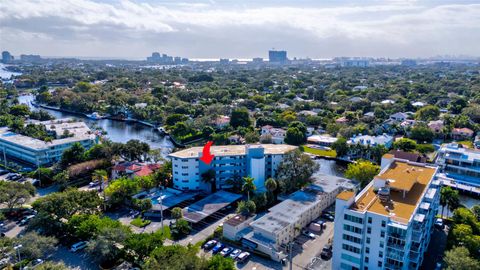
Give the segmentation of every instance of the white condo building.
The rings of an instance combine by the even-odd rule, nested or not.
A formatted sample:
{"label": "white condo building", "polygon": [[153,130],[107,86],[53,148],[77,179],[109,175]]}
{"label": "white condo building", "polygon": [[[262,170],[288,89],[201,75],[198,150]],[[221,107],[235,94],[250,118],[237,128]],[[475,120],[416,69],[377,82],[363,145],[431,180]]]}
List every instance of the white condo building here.
{"label": "white condo building", "polygon": [[[71,119],[60,119],[33,123],[40,125],[44,125],[47,131],[52,134],[55,139],[49,142],[44,141],[12,132],[9,128],[5,127],[0,128],[0,153],[3,159],[12,159],[33,165],[37,167],[45,165],[49,165],[59,161],[64,151],[69,148],[75,143],[79,143],[87,149],[97,143],[97,136],[91,132],[87,125],[83,122],[78,122]],[[69,136],[61,136],[67,134]]]}
{"label": "white condo building", "polygon": [[172,161],[173,186],[177,189],[184,190],[208,190],[209,184],[202,182],[202,174],[210,170],[215,170],[215,175],[216,187],[219,189],[232,186],[227,180],[240,177],[249,176],[253,178],[257,190],[263,190],[265,180],[271,177],[275,177],[277,169],[283,159],[285,154],[298,148],[297,147],[283,144],[279,145],[269,144],[260,144],[256,145],[241,145],[211,146],[210,151],[214,157],[211,163],[208,165],[201,161],[203,147],[194,147],[169,154]]}
{"label": "white condo building", "polygon": [[343,192],[338,195],[336,200],[333,257],[333,264],[332,269],[355,269],[359,270],[378,269],[420,269],[431,236],[434,219],[439,206],[440,188],[440,181],[435,179],[437,168],[421,163],[416,163],[396,158],[390,154],[386,154],[382,159],[381,172],[358,194],[351,192]]}

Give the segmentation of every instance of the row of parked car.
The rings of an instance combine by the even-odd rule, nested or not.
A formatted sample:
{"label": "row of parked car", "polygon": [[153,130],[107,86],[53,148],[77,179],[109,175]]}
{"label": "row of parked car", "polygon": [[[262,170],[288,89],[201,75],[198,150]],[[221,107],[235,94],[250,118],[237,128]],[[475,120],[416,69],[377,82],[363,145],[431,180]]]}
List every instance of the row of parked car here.
{"label": "row of parked car", "polygon": [[231,247],[229,247],[220,242],[216,240],[210,240],[203,245],[204,250],[208,251],[212,250],[212,254],[219,254],[224,257],[229,257],[236,261],[240,263],[244,263],[245,262],[250,258],[250,254],[249,252],[245,252],[239,249],[235,249]]}

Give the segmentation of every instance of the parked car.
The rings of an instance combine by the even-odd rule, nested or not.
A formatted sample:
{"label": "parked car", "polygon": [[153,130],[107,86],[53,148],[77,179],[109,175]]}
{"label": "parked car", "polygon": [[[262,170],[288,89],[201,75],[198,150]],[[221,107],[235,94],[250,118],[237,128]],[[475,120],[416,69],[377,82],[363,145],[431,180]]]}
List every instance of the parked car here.
{"label": "parked car", "polygon": [[16,173],[10,173],[6,178],[7,180],[16,181],[17,181],[23,178],[24,177],[20,174]]}
{"label": "parked car", "polygon": [[321,216],[321,217],[330,221],[334,221],[334,216],[328,213],[324,212]]}
{"label": "parked car", "polygon": [[37,267],[39,265],[45,262],[44,261],[43,259],[36,259],[33,261],[32,262],[30,266],[27,266],[23,268],[24,270],[27,269],[33,269]]}
{"label": "parked car", "polygon": [[280,261],[283,266],[286,266],[288,262],[289,261],[285,258],[282,258],[281,261]]}
{"label": "parked car", "polygon": [[234,249],[230,247],[226,247],[222,249],[220,253],[220,255],[222,255],[224,257],[228,256],[233,250]]}
{"label": "parked car", "polygon": [[35,217],[35,215],[27,215],[29,216],[25,216],[19,223],[19,225],[21,225],[22,226],[27,224],[31,219]]}
{"label": "parked car", "polygon": [[214,254],[215,254],[221,251],[225,246],[220,242],[219,242],[213,247],[212,252]]}
{"label": "parked car", "polygon": [[249,259],[250,255],[250,253],[248,252],[242,252],[242,253],[238,255],[236,259],[239,263],[243,263],[247,261]]}
{"label": "parked car", "polygon": [[71,246],[70,251],[72,252],[76,252],[82,249],[86,248],[87,244],[87,242],[86,241],[82,241],[77,243],[76,243]]}
{"label": "parked car", "polygon": [[93,181],[89,183],[89,187],[92,188],[97,186],[101,183],[98,181]]}
{"label": "parked car", "polygon": [[322,251],[320,255],[321,258],[325,260],[329,260],[332,256],[332,245],[328,244],[322,249]]}
{"label": "parked car", "polygon": [[215,240],[211,240],[207,242],[203,245],[203,247],[205,250],[209,250],[213,248],[217,243],[217,241]]}
{"label": "parked car", "polygon": [[443,224],[443,219],[441,218],[437,218],[435,221],[434,226],[440,229],[443,229],[444,223]]}
{"label": "parked car", "polygon": [[314,234],[313,233],[306,230],[303,230],[302,233],[304,235],[311,239],[315,239],[316,238]]}
{"label": "parked car", "polygon": [[243,252],[239,249],[236,249],[232,251],[229,256],[230,258],[235,259],[238,255],[242,253]]}

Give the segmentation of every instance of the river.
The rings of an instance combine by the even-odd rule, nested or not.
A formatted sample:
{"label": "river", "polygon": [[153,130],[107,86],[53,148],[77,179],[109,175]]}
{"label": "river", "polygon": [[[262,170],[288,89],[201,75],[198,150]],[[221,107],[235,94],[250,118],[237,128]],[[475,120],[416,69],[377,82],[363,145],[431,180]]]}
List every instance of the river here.
{"label": "river", "polygon": [[17,75],[21,75],[21,73],[16,72],[12,72],[5,69],[6,67],[6,65],[2,63],[0,63],[0,79],[4,80],[8,80],[12,77],[11,76]]}
{"label": "river", "polygon": [[[90,128],[100,128],[107,132],[107,136],[111,141],[124,143],[132,139],[136,139],[149,144],[152,149],[161,149],[163,155],[165,155],[171,152],[174,147],[169,139],[159,134],[159,132],[150,127],[137,123],[129,123],[121,121],[107,119],[95,120],[90,119],[78,115],[41,108],[46,111],[47,111],[56,118],[73,118],[83,120]],[[29,105],[32,110],[37,110],[37,108],[33,107],[30,102],[34,100],[34,95],[23,95],[18,98],[20,103]]]}

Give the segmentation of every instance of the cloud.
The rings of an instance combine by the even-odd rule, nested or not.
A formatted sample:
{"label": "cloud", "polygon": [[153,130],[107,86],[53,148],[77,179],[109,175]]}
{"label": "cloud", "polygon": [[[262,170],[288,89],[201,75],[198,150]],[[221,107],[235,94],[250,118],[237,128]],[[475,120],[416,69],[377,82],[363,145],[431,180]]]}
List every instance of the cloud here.
{"label": "cloud", "polygon": [[402,56],[428,56],[432,54],[467,54],[480,55],[477,44],[480,40],[480,4],[448,4],[424,6],[419,2],[375,1],[368,5],[320,6],[314,2],[300,6],[282,0],[281,5],[220,5],[213,2],[198,3],[178,2],[163,5],[145,2],[135,2],[126,0],[103,2],[88,0],[26,0],[22,1],[4,0],[0,5],[0,45],[3,49],[18,50],[13,53],[21,53],[25,50],[49,55],[60,52],[68,55],[93,56],[116,56],[141,57],[154,50],[190,57],[252,57],[265,54],[266,50],[272,46],[289,50],[291,56],[329,57],[341,55]]}

